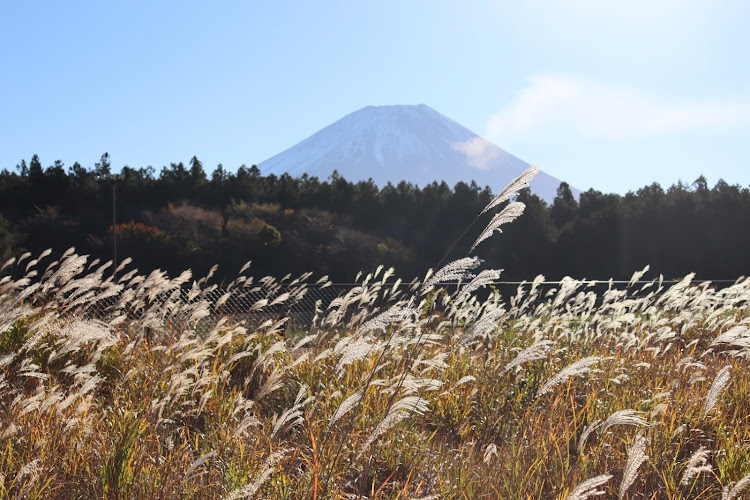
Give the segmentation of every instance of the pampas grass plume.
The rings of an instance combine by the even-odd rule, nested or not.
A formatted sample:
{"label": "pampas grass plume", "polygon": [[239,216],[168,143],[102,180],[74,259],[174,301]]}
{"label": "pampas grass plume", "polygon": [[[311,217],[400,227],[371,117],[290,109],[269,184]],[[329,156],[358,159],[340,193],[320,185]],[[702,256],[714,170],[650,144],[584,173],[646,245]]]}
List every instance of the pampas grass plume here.
{"label": "pampas grass plume", "polygon": [[597,489],[612,478],[612,475],[604,474],[586,480],[580,483],[570,494],[565,497],[565,500],[584,500],[594,496],[600,496],[605,494],[607,492]]}

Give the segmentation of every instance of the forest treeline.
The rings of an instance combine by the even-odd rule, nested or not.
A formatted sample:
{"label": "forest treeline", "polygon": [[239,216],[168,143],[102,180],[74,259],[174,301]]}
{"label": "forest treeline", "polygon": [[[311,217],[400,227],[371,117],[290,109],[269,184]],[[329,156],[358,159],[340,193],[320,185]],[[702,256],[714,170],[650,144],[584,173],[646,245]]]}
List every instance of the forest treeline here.
{"label": "forest treeline", "polygon": [[[118,174],[113,171],[108,153],[89,169],[77,163],[67,167],[59,160],[44,168],[37,155],[9,170],[0,171],[0,260],[28,251],[35,255],[50,247],[60,252],[70,247],[104,261],[113,259],[113,239],[116,235],[118,260],[130,256],[141,273],[159,268],[175,274],[189,268],[203,276],[215,263],[220,267],[217,276],[231,279],[249,259],[255,276],[310,272],[341,282],[351,282],[359,270],[372,270],[379,264],[396,267],[396,274],[406,279],[422,275],[430,268],[464,255],[488,219],[476,216],[503,186],[481,187],[473,183],[459,183],[452,187],[437,181],[420,189],[406,181],[378,188],[373,182],[350,182],[335,173],[329,178],[263,175],[256,166],[242,166],[234,173],[218,165],[209,176],[197,158],[160,169],[123,167]],[[710,188],[702,176],[690,184],[677,183],[665,189],[655,183],[623,196],[588,190],[577,200],[564,182],[551,206],[525,189],[517,199],[527,205],[524,215],[478,248],[478,254],[491,267],[504,269],[503,277],[508,280],[530,279],[540,273],[549,278],[625,279],[648,264],[654,272],[673,279],[694,272],[703,279],[735,279],[750,272],[750,189],[720,181]]]}

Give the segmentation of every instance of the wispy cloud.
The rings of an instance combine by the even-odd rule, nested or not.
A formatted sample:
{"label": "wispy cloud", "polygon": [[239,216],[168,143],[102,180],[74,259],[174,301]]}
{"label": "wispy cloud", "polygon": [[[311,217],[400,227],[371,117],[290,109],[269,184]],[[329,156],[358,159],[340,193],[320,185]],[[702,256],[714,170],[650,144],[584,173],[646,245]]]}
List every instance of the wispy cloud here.
{"label": "wispy cloud", "polygon": [[719,100],[681,102],[649,94],[631,87],[608,85],[592,80],[563,75],[542,75],[530,79],[530,85],[518,93],[513,101],[504,109],[492,116],[488,122],[486,137],[490,140],[506,144],[514,139],[548,130],[574,131],[585,136],[615,139],[626,139],[675,133],[717,126],[750,124],[750,95],[745,95]]}
{"label": "wispy cloud", "polygon": [[480,137],[475,137],[465,141],[452,144],[451,147],[455,150],[465,155],[470,166],[483,170],[491,168],[493,162],[499,158],[501,151],[497,146]]}

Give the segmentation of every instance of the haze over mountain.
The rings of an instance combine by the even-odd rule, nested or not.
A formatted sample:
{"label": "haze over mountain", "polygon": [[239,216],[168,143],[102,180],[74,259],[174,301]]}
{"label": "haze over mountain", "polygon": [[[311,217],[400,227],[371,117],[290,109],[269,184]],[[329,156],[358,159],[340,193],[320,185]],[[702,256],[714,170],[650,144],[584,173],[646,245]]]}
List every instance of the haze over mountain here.
{"label": "haze over mountain", "polygon": [[[433,181],[445,181],[452,187],[459,181],[470,182],[474,180],[482,187],[488,185],[496,194],[528,167],[527,163],[424,104],[413,105],[367,106],[344,117],[288,149],[258,164],[262,173],[280,175],[286,172],[296,177],[304,173],[326,180],[335,169],[346,179],[352,181],[372,179],[381,187],[390,181],[395,184],[404,179],[421,187]],[[531,184],[531,190],[549,203],[553,200],[561,181],[541,171]],[[575,195],[579,195],[579,190],[573,189]]]}

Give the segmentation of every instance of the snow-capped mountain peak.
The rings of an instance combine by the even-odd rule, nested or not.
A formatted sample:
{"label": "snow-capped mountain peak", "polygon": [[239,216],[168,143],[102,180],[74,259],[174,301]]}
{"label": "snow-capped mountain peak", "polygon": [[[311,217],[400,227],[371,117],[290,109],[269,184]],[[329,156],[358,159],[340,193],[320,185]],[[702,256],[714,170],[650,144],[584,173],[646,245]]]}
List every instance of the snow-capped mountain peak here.
{"label": "snow-capped mountain peak", "polygon": [[[335,169],[347,180],[354,181],[372,179],[381,187],[388,182],[396,183],[403,180],[422,186],[435,181],[445,181],[451,186],[460,181],[469,182],[475,180],[481,186],[489,185],[496,194],[530,165],[424,104],[414,105],[368,106],[349,114],[281,153],[259,164],[262,173],[280,175],[286,172],[296,177],[305,173],[325,180]],[[531,184],[532,191],[549,202],[554,198],[559,180],[541,172]]]}

